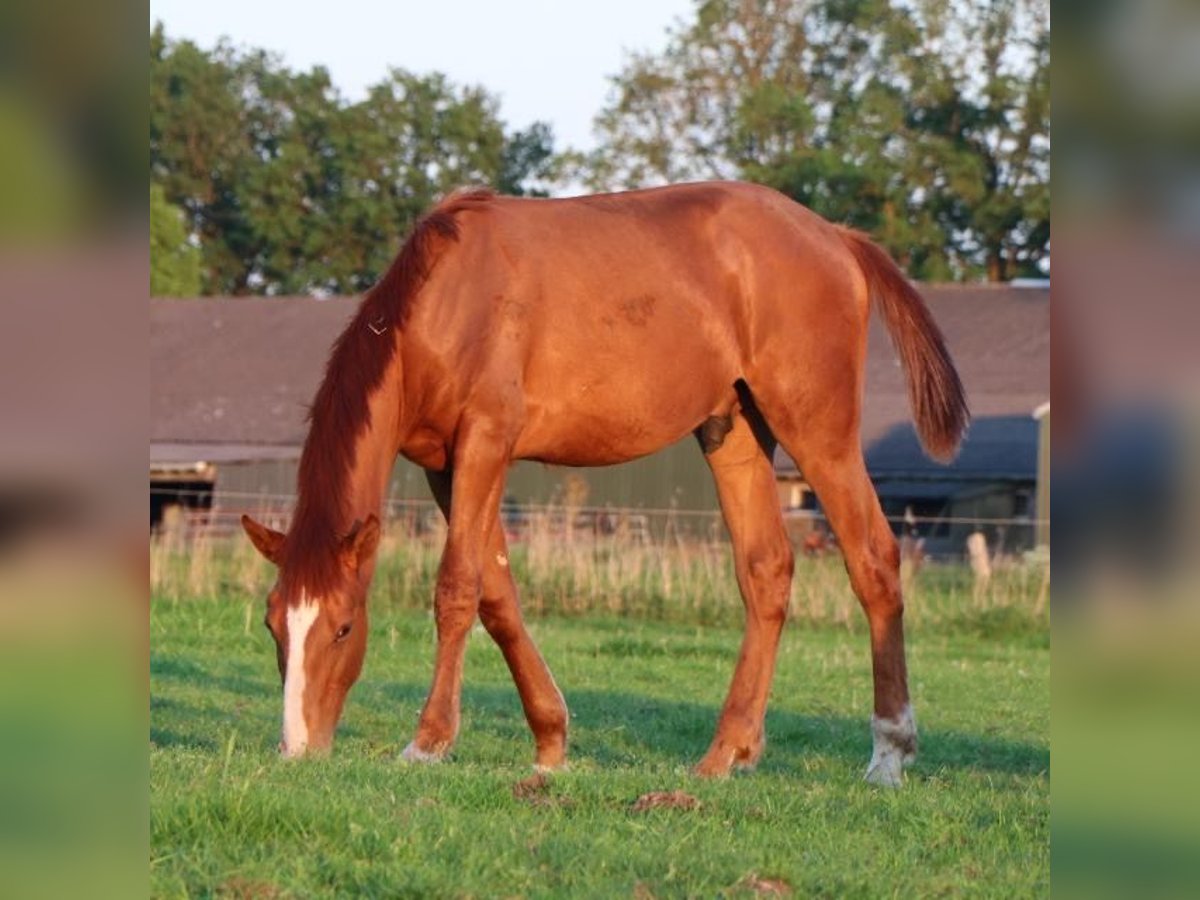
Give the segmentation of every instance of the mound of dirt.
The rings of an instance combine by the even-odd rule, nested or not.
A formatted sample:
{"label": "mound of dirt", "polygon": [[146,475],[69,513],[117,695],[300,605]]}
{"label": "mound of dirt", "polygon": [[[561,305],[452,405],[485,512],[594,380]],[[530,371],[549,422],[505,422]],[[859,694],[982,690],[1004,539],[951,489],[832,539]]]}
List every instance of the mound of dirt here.
{"label": "mound of dirt", "polygon": [[668,792],[649,792],[639,797],[631,807],[631,812],[643,812],[648,810],[661,808],[687,810],[695,810],[700,808],[700,800],[680,789]]}
{"label": "mound of dirt", "polygon": [[512,787],[512,792],[514,799],[527,803],[533,806],[556,806],[564,808],[574,806],[574,801],[569,797],[550,794],[550,778],[540,772],[514,783]]}

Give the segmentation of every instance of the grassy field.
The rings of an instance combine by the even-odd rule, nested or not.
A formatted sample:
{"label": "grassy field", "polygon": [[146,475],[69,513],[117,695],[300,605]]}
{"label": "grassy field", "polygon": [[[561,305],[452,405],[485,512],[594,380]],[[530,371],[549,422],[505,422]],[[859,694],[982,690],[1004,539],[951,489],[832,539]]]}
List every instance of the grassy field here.
{"label": "grassy field", "polygon": [[[871,789],[860,781],[869,753],[870,678],[866,636],[828,566],[802,564],[797,581],[828,585],[829,596],[801,607],[785,634],[768,722],[768,748],[757,771],[720,782],[704,782],[687,774],[710,738],[739,644],[736,592],[719,561],[713,565],[712,599],[613,611],[597,601],[576,609],[554,603],[562,585],[531,582],[532,628],[572,708],[572,768],[541,786],[525,784],[533,749],[504,661],[482,631],[472,635],[467,663],[462,734],[450,763],[409,768],[397,759],[415,724],[432,663],[433,621],[396,587],[400,563],[385,562],[374,598],[371,644],[363,677],[351,695],[332,758],[294,763],[278,760],[279,684],[255,582],[263,576],[245,558],[217,551],[203,577],[177,559],[158,559],[151,622],[151,890],[155,896],[574,896],[599,897],[748,896],[778,892],[804,896],[1024,896],[1049,892],[1049,631],[1031,594],[971,599],[944,573],[923,573],[910,636],[910,680],[922,733],[921,755],[902,792]],[[641,810],[636,801],[647,792],[679,790],[697,803]],[[414,592],[424,587],[423,561],[406,559]],[[677,592],[689,559],[678,572],[658,567]]]}

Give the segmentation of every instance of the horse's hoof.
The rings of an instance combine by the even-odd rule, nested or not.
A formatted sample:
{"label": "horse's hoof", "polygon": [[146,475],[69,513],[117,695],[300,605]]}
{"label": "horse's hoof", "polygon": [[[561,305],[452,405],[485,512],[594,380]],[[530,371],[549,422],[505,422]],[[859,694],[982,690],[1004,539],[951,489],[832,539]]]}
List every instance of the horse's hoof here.
{"label": "horse's hoof", "polygon": [[722,778],[730,776],[733,771],[744,772],[754,772],[765,747],[765,741],[761,736],[752,741],[732,744],[724,741],[715,744],[692,770],[696,776],[711,778]]}
{"label": "horse's hoof", "polygon": [[415,741],[408,744],[400,754],[401,759],[410,763],[420,763],[427,764],[440,763],[444,759],[445,751],[426,751],[421,749],[417,746]]}
{"label": "horse's hoof", "polygon": [[737,758],[734,762],[732,767],[733,771],[741,773],[752,773],[756,771],[761,754],[738,759]]}
{"label": "horse's hoof", "polygon": [[546,773],[565,770],[567,766],[567,757],[565,743],[554,745],[535,747],[535,754],[534,767],[536,771]]}
{"label": "horse's hoof", "polygon": [[865,781],[876,786],[890,788],[900,788],[903,784],[903,769],[900,755],[889,754],[884,756],[873,758],[864,777]]}
{"label": "horse's hoof", "polygon": [[733,766],[733,762],[728,753],[715,754],[709,753],[696,764],[691,770],[692,774],[698,777],[716,779],[729,777]]}

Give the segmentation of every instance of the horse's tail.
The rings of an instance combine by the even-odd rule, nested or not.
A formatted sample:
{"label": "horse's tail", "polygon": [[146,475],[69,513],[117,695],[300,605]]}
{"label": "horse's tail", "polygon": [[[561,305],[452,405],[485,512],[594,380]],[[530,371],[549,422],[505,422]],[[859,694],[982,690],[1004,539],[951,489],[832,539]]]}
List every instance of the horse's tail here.
{"label": "horse's tail", "polygon": [[874,304],[883,317],[905,371],[912,410],[921,442],[928,453],[935,459],[946,462],[955,456],[969,420],[969,413],[962,384],[946,347],[943,336],[922,298],[888,254],[861,232],[839,227],[840,236],[857,261],[866,278]]}

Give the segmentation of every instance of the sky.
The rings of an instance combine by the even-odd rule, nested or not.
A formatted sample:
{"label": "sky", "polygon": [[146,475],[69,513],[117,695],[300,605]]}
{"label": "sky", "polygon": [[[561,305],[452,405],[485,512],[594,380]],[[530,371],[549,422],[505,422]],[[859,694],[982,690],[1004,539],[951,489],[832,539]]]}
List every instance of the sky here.
{"label": "sky", "polygon": [[538,119],[552,124],[556,149],[593,147],[592,120],[606,102],[610,76],[618,73],[628,51],[659,51],[666,46],[667,28],[681,18],[689,18],[694,0],[448,0],[419,2],[378,0],[150,0],[150,22],[163,21],[168,39],[187,38],[208,49],[223,35],[239,46],[261,48],[280,54],[288,67],[301,70],[324,64],[341,93],[352,101],[365,97],[366,87],[383,79],[391,66],[423,74],[440,70],[458,84],[480,84],[501,100],[501,116],[510,129],[524,128]]}

